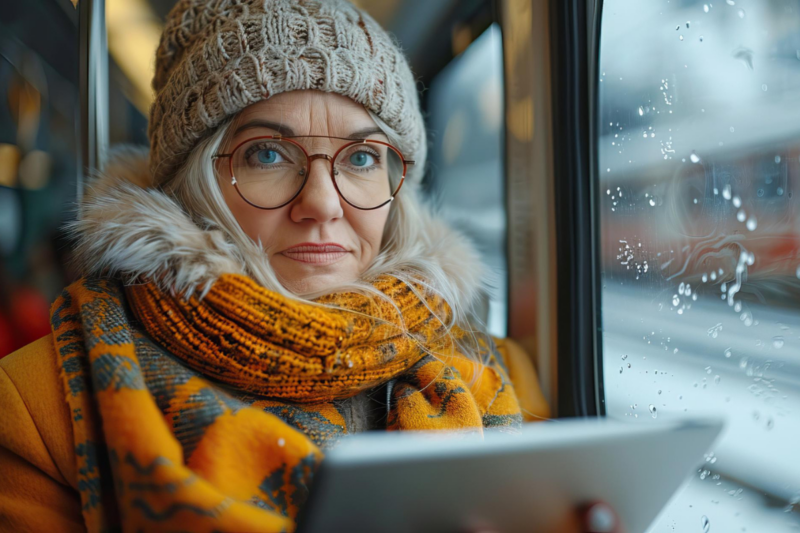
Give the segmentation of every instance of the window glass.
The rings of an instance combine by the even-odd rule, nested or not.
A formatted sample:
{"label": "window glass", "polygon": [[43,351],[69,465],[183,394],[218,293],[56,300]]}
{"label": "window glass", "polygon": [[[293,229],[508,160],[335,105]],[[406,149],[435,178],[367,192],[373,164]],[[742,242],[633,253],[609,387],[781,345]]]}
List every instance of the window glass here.
{"label": "window glass", "polygon": [[652,531],[793,531],[800,526],[800,465],[796,447],[800,436],[800,4],[795,0],[761,0],[669,1],[605,0],[603,10],[599,75],[599,196],[602,285],[602,341],[605,400],[608,417],[643,423],[689,416],[720,415],[728,421],[725,431],[687,486],[666,509]]}
{"label": "window glass", "polygon": [[502,46],[499,28],[495,24],[490,27],[456,58],[432,81],[428,98],[429,122],[431,134],[430,177],[433,202],[450,222],[474,241],[491,271],[493,284],[485,312],[489,333],[504,337],[506,333],[506,289],[507,281],[505,253],[506,228],[504,186],[502,164],[503,91]]}

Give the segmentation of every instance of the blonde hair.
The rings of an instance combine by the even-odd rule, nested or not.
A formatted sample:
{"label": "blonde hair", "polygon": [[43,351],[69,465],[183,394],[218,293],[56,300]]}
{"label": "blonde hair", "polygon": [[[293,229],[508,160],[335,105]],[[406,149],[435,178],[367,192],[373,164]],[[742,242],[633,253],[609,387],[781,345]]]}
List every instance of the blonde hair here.
{"label": "blonde hair", "polygon": [[[443,299],[449,305],[451,312],[449,319],[437,316],[449,331],[456,325],[468,333],[466,338],[456,342],[456,348],[464,355],[478,362],[481,351],[476,334],[491,339],[479,332],[484,328],[473,312],[475,303],[466,293],[476,294],[486,289],[483,285],[485,278],[480,258],[472,248],[463,249],[459,259],[463,262],[465,253],[470,265],[458,264],[458,270],[468,269],[467,283],[480,280],[481,287],[468,291],[464,291],[464,281],[447,274],[447,269],[441,260],[431,259],[425,252],[437,238],[430,209],[421,202],[418,182],[423,169],[414,169],[393,201],[384,232],[381,249],[372,263],[358,280],[326,290],[322,293],[299,296],[288,291],[280,282],[265,256],[260,242],[253,241],[239,225],[224,198],[212,158],[224,143],[234,119],[228,119],[208,138],[197,145],[188,156],[186,162],[173,178],[162,186],[165,191],[177,200],[199,226],[222,230],[237,249],[245,272],[265,288],[308,303],[323,295],[338,292],[355,292],[388,300],[386,296],[373,287],[371,281],[382,275],[389,274],[405,282],[427,304],[427,299],[416,290],[415,285]],[[397,144],[397,135],[375,114],[369,113],[392,144]]]}

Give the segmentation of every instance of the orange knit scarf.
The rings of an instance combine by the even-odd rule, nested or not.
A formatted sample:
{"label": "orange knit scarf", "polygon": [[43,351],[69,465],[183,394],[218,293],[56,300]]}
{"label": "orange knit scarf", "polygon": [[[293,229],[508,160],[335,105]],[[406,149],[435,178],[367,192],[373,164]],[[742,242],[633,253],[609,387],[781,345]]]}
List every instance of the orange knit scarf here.
{"label": "orange knit scarf", "polygon": [[291,531],[297,511],[303,504],[323,448],[347,432],[347,422],[337,407],[339,400],[391,381],[390,406],[385,429],[421,430],[517,426],[520,421],[519,406],[506,373],[488,338],[480,340],[482,363],[476,364],[457,353],[454,341],[466,333],[443,326],[448,306],[435,298],[419,298],[418,291],[391,277],[374,285],[389,301],[348,293],[323,298],[324,306],[301,303],[265,290],[244,276],[223,275],[203,299],[174,297],[149,284],[123,288],[112,281],[82,280],[66,289],[53,306],[51,321],[67,400],[72,412],[79,488],[87,529],[94,532],[121,528],[127,531]]}

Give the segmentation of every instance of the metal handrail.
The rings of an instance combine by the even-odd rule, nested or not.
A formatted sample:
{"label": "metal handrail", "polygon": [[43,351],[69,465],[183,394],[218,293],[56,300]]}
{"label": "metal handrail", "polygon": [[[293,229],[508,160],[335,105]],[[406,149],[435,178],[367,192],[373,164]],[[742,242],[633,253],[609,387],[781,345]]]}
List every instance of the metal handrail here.
{"label": "metal handrail", "polygon": [[86,179],[103,168],[108,150],[109,138],[108,81],[108,53],[105,14],[105,0],[80,0],[78,4],[79,16],[80,52],[80,163],[81,171],[78,176],[77,195],[78,206],[80,204]]}

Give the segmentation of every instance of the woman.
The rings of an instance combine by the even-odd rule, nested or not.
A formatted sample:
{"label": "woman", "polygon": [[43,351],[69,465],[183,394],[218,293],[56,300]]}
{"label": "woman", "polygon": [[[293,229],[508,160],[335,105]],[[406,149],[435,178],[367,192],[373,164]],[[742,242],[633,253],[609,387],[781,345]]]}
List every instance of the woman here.
{"label": "woman", "polygon": [[0,404],[5,419],[0,429],[0,518],[13,531],[187,530],[194,531],[290,531],[323,450],[343,435],[371,429],[403,430],[507,428],[549,414],[528,359],[511,343],[495,341],[471,327],[470,314],[484,278],[476,252],[460,237],[421,208],[416,189],[425,160],[425,134],[412,73],[397,46],[373,20],[343,0],[181,0],[170,14],[157,54],[149,153],[123,152],[89,188],[73,233],[84,278],[66,289],[51,309],[52,334],[5,358],[0,366]]}

